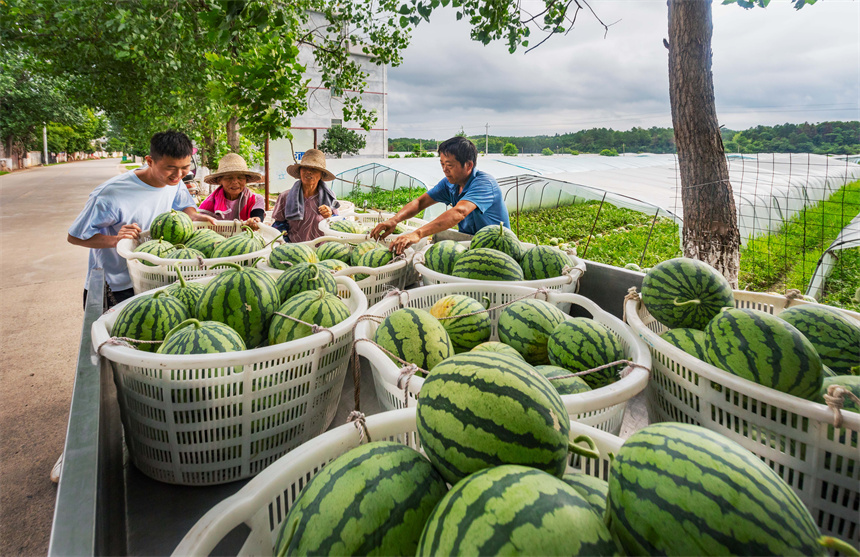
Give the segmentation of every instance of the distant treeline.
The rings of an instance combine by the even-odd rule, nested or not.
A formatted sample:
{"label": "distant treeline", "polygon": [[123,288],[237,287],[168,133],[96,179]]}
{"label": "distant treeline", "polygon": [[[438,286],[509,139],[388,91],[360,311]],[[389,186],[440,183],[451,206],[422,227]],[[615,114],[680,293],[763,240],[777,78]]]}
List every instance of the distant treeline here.
{"label": "distant treeline", "polygon": [[[557,153],[598,153],[605,149],[615,150],[619,153],[672,153],[676,152],[673,129],[653,127],[647,129],[635,127],[624,132],[605,128],[596,128],[565,134],[516,137],[494,136],[469,136],[481,152],[500,153],[506,144],[511,143],[522,153],[541,153],[545,148]],[[732,153],[785,152],[798,152],[822,154],[860,154],[860,121],[841,122],[837,121],[814,124],[786,124],[774,126],[759,126],[742,131],[722,129],[721,132],[726,151]],[[424,151],[436,151],[439,142],[433,139],[397,138],[389,140],[389,151],[402,152],[416,152],[419,148]]]}

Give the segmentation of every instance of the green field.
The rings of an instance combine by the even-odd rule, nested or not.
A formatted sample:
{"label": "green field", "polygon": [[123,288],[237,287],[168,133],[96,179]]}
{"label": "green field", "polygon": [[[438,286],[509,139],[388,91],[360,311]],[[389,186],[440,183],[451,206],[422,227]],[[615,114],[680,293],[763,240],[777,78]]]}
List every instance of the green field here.
{"label": "green field", "polygon": [[[427,191],[423,188],[419,187],[413,188],[402,188],[391,191],[374,188],[370,188],[370,191],[364,191],[357,188],[342,199],[354,203],[357,209],[361,210],[364,206],[364,202],[367,202],[366,209],[376,209],[388,212],[395,212],[399,210],[410,201],[419,197]],[[419,218],[423,218],[424,210],[415,215]]]}

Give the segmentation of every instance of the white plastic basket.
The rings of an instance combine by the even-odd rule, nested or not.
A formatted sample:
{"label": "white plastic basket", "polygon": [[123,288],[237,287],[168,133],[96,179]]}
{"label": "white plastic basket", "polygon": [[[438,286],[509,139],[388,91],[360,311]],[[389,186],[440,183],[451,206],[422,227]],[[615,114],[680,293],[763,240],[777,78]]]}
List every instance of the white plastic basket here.
{"label": "white plastic basket", "polygon": [[[822,532],[856,543],[860,542],[860,452],[857,445],[860,434],[860,414],[844,411],[842,428],[834,430],[832,411],[825,405],[798,398],[755,383],[724,371],[690,355],[660,338],[666,327],[655,320],[638,300],[629,299],[625,303],[625,314],[630,327],[649,345],[653,359],[652,377],[648,391],[648,408],[650,421],[674,421],[700,425],[723,435],[749,449],[775,470],[798,494],[811,512]],[[742,291],[734,291],[735,306],[777,314],[789,303],[786,297]],[[848,317],[860,320],[860,314],[843,311]],[[808,303],[796,299],[792,305]]]}
{"label": "white plastic basket", "polygon": [[[141,244],[151,239],[149,230],[143,231],[138,239],[122,239],[117,243],[117,253],[127,260],[128,270],[133,283],[134,292],[138,294],[173,283],[179,279],[173,266],[178,264],[184,279],[188,280],[217,275],[228,268],[210,268],[219,263],[236,263],[242,265],[248,264],[260,257],[267,257],[271,249],[270,243],[282,233],[268,225],[260,225],[258,232],[262,235],[267,245],[263,249],[247,254],[229,257],[204,259],[202,269],[199,261],[183,259],[165,259],[151,254],[133,251]],[[229,237],[242,232],[242,221],[218,221],[214,226],[207,222],[193,221],[194,229],[211,228],[223,236]],[[143,261],[147,261],[155,266],[144,265]]]}
{"label": "white plastic basket", "polygon": [[[330,431],[296,449],[273,464],[236,493],[215,506],[204,515],[185,536],[174,551],[173,556],[198,555],[209,555],[223,538],[238,526],[245,524],[251,529],[238,555],[272,555],[281,525],[294,502],[308,482],[331,461],[359,445],[359,435],[354,424],[346,424]],[[369,416],[365,421],[372,441],[386,440],[400,443],[421,450],[417,432],[415,408],[411,408]],[[575,457],[568,466],[568,472],[585,474],[607,479],[609,467],[608,453],[617,453],[623,443],[620,438],[573,421],[570,426],[570,440],[582,434],[591,437],[600,453],[600,460]]]}
{"label": "white plastic basket", "polygon": [[[596,321],[606,326],[620,341],[624,348],[625,358],[650,369],[650,356],[646,347],[621,320],[600,309],[594,302],[580,295],[548,292],[546,298],[534,289],[487,282],[433,285],[407,291],[399,296],[386,299],[373,306],[367,311],[368,315],[386,317],[401,308],[402,304],[419,309],[428,309],[439,299],[452,294],[461,294],[480,300],[488,297],[491,308],[513,300],[538,293],[536,297],[557,305],[574,304],[588,311]],[[635,367],[627,376],[607,386],[583,393],[561,396],[572,419],[615,434],[620,430],[627,402],[648,385],[648,371]],[[414,406],[424,379],[414,375],[408,383],[408,404],[406,392],[398,384],[401,369],[383,351],[370,342],[356,342],[355,347],[358,353],[368,359],[372,372],[378,400],[387,410]],[[356,327],[355,339],[372,339],[378,325],[375,321],[361,320]],[[497,324],[502,310],[496,308],[490,312],[492,326],[491,339],[498,340]]]}
{"label": "white plastic basket", "polygon": [[[352,313],[348,319],[330,328],[334,338],[325,331],[290,342],[238,352],[189,356],[156,354],[104,343],[111,337],[109,332],[125,303],[113,307],[92,325],[93,344],[113,369],[128,448],[133,462],[146,475],[163,482],[186,485],[209,485],[230,482],[255,475],[285,453],[326,430],[335,415],[351,352],[352,328],[358,317],[367,310],[366,297],[351,279],[337,278],[339,293],[348,293],[344,300]],[[197,280],[205,285],[213,277]]]}
{"label": "white plastic basket", "polygon": [[[330,228],[330,223],[336,220],[351,220],[363,225],[375,225],[392,217],[395,214],[375,211],[364,213],[359,213],[343,214],[325,219],[319,223],[319,228],[325,236],[332,236],[346,239],[351,241],[358,242],[369,239],[369,234],[360,234],[340,232]],[[398,224],[403,228],[405,234],[411,232],[427,224],[429,221],[413,217]],[[391,234],[383,240],[389,243],[401,235],[399,234]],[[427,242],[427,238],[423,238],[417,245],[416,249],[424,246]]]}

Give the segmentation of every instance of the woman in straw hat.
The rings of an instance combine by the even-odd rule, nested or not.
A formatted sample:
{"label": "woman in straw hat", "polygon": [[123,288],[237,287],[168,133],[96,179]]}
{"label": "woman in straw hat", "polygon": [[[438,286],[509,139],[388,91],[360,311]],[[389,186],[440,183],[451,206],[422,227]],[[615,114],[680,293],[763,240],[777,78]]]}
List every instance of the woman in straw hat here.
{"label": "woman in straw hat", "polygon": [[334,180],[335,176],[326,169],[324,153],[316,149],[310,149],[304,153],[300,162],[287,167],[288,175],[298,179],[290,190],[282,192],[279,196],[273,210],[274,227],[285,233],[290,242],[302,242],[311,240],[322,235],[318,225],[324,219],[337,214],[336,208],[340,205],[332,191],[324,182]]}
{"label": "woman in straw hat", "polygon": [[213,216],[219,220],[230,220],[239,219],[252,228],[256,229],[265,216],[265,202],[262,196],[255,193],[247,187],[247,183],[258,183],[264,180],[261,174],[249,170],[245,161],[240,155],[231,152],[220,159],[217,172],[204,177],[205,182],[219,186],[198,207],[199,212]]}

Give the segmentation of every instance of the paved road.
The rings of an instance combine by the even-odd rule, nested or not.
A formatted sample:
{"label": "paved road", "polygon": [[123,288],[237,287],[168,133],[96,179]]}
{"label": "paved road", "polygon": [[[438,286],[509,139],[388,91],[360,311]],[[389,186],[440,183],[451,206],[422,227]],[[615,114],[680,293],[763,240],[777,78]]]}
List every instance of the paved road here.
{"label": "paved road", "polygon": [[87,262],[88,250],[67,244],[67,229],[83,207],[89,193],[100,183],[124,170],[115,159],[64,164],[12,173],[0,177],[0,284],[4,310],[0,316],[0,498],[0,555],[43,555],[47,553],[57,487],[49,481],[49,473],[63,446],[83,317],[82,298]]}

